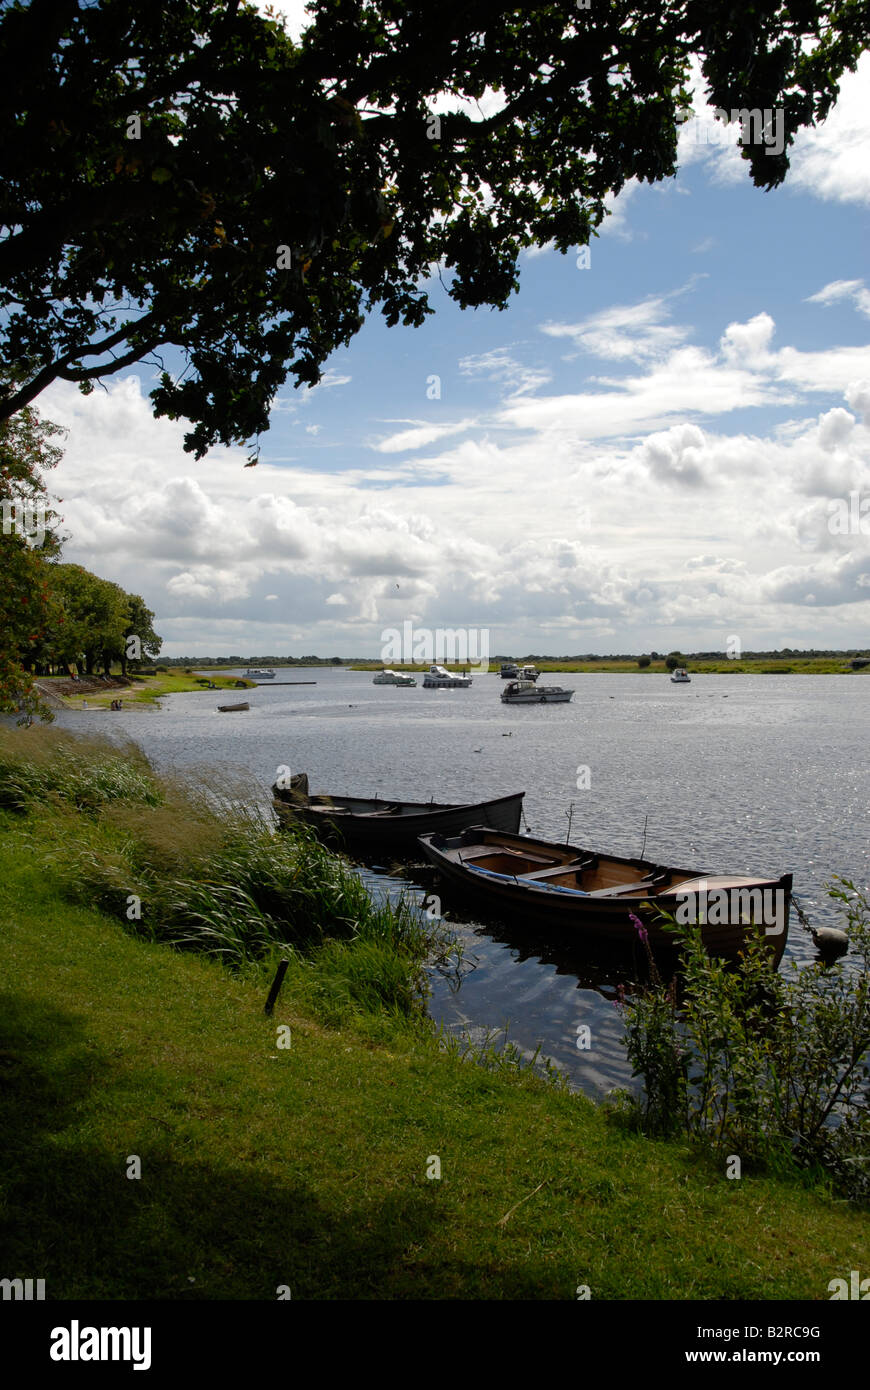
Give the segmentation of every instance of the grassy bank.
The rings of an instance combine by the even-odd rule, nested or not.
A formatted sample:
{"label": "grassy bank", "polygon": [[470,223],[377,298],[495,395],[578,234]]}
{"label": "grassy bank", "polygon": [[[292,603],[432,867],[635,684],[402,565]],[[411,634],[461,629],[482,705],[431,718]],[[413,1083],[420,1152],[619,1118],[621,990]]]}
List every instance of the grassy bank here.
{"label": "grassy bank", "polygon": [[[86,704],[89,709],[110,708],[112,699],[121,698],[125,707],[136,705],[155,706],[165,695],[206,690],[208,678],[212,681],[217,691],[236,690],[237,679],[215,675],[205,679],[175,671],[167,671],[154,676],[131,675],[129,687],[55,696],[65,708],[80,709]],[[52,687],[52,681],[43,677],[42,683],[49,691]],[[244,681],[245,688],[253,688],[256,682]]]}
{"label": "grassy bank", "polygon": [[[868,1218],[821,1192],[750,1173],[737,1182],[682,1143],[652,1141],[614,1125],[601,1108],[526,1074],[489,1070],[441,1050],[422,1014],[416,971],[424,944],[411,923],[372,910],[347,887],[340,866],[304,841],[275,844],[276,865],[265,883],[261,830],[231,825],[222,838],[207,809],[154,777],[144,760],[90,743],[76,773],[71,739],[34,729],[3,735],[0,745],[0,955],[4,1000],[0,1018],[3,1243],[9,1270],[47,1279],[47,1297],[274,1299],[281,1284],[297,1298],[574,1298],[577,1284],[589,1284],[593,1298],[827,1299],[829,1280],[867,1264]],[[262,1012],[271,972],[280,953],[292,961],[273,1019]],[[126,890],[142,893],[142,919],[126,918]],[[196,869],[201,898],[179,891]],[[141,1178],[129,1178],[132,1155],[141,1161]],[[254,917],[261,933],[233,930]]]}

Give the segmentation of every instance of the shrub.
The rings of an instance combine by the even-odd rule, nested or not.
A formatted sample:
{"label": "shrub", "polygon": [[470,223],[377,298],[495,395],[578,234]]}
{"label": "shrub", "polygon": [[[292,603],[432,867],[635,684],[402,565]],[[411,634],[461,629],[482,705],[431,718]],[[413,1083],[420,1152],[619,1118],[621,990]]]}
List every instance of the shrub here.
{"label": "shrub", "polygon": [[651,984],[623,1006],[626,1044],[634,1075],[644,1078],[644,1098],[618,1097],[643,1131],[669,1136],[683,1131],[719,1155],[734,1153],[770,1168],[824,1171],[849,1198],[870,1196],[870,1113],[867,1106],[870,1034],[870,899],[846,880],[839,880],[827,890],[844,914],[853,952],[832,966],[816,961],[787,979],[777,973],[761,934],[750,934],[737,967],[707,955],[697,926],[669,924],[680,944],[682,996],[678,1002],[674,982],[665,987],[651,962]]}

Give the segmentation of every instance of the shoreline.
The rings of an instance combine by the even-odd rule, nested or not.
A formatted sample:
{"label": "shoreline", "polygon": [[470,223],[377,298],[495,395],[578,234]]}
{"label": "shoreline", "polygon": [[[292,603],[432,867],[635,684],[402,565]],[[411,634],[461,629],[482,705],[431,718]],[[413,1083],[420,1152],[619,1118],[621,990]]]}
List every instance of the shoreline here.
{"label": "shoreline", "polygon": [[[124,712],[133,708],[144,709],[157,708],[161,699],[169,694],[204,692],[209,688],[193,676],[168,672],[155,677],[132,676],[128,678],[132,683],[124,686],[94,687],[74,695],[59,692],[52,688],[52,682],[61,678],[39,677],[34,680],[34,688],[49,707],[54,710],[84,711],[88,713],[104,710],[111,712],[112,699],[122,699]],[[222,692],[241,690],[234,679],[215,675],[214,680],[215,689],[210,692],[216,695]],[[254,688],[256,682],[244,680],[244,690]]]}

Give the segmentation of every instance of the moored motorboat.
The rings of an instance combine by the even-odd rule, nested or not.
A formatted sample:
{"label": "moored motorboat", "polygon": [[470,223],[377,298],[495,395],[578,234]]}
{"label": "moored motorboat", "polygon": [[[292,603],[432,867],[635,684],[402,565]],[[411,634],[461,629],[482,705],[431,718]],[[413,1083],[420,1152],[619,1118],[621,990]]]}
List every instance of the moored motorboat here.
{"label": "moored motorboat", "polygon": [[519,677],[519,669],[516,663],[512,662],[502,662],[500,670],[500,677],[503,679],[515,679]]}
{"label": "moored motorboat", "polygon": [[424,676],[423,683],[423,688],[469,688],[472,684],[472,677],[468,675],[462,675],[451,673],[442,665],[433,664]]}
{"label": "moored motorboat", "polygon": [[624,945],[639,941],[636,917],[654,948],[674,950],[674,936],[663,929],[657,908],[673,915],[677,922],[699,922],[704,946],[713,955],[736,958],[754,925],[761,929],[778,965],[787,940],[792,874],[773,879],[721,874],[700,875],[697,870],[662,866],[643,859],[621,857],[472,826],[457,837],[428,833],[419,839],[422,853],[456,889],[499,916],[521,917]]}
{"label": "moored motorboat", "polygon": [[524,792],[471,804],[401,801],[308,793],[308,778],[304,773],[292,777],[290,788],[271,787],[275,808],[281,821],[298,819],[312,827],[320,837],[364,858],[368,854],[419,857],[418,837],[429,832],[456,835],[470,825],[485,825],[496,831],[514,833],[518,831]]}
{"label": "moored motorboat", "polygon": [[532,681],[520,680],[509,683],[503,690],[500,697],[503,702],[513,704],[527,704],[568,703],[572,698],[574,691],[560,686],[538,686]]}
{"label": "moored motorboat", "polygon": [[388,668],[386,668],[374,676],[372,683],[376,685],[387,685],[407,687],[416,687],[417,683],[416,679],[404,673],[397,672]]}
{"label": "moored motorboat", "polygon": [[275,676],[275,671],[271,669],[249,668],[245,674],[247,678],[256,679],[273,679]]}

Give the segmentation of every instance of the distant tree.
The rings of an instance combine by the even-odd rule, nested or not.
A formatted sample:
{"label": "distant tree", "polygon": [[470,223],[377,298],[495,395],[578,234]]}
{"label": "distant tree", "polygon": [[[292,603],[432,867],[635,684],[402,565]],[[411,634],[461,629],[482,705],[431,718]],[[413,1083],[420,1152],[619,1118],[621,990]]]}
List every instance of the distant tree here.
{"label": "distant tree", "polygon": [[129,625],[127,596],[120,586],[101,578],[75,564],[58,564],[51,567],[51,584],[62,605],[65,621],[56,641],[56,652],[60,659],[79,662],[84,656],[85,672],[92,676],[101,665],[105,675],[110,675],[112,659],[120,659]]}
{"label": "distant tree", "polygon": [[[126,594],[127,624],[124,632],[122,646],[118,654],[123,676],[127,675],[128,660],[138,667],[144,657],[154,659],[159,655],[162,645],[162,640],[153,629],[154,612],[147,608],[141,596],[133,594]],[[141,657],[127,657],[131,647],[130,638],[137,638]]]}
{"label": "distant tree", "polygon": [[647,655],[643,655],[638,658],[637,664],[641,669],[649,667],[651,663],[651,657]]}
{"label": "distant tree", "polygon": [[[461,307],[505,306],[517,286],[522,248],[552,242],[561,253],[587,245],[606,215],[606,200],[633,178],[654,183],[674,175],[679,126],[691,107],[687,83],[692,55],[698,54],[714,108],[727,112],[782,110],[785,139],[780,150],[755,129],[733,130],[756,186],[774,188],[787,176],[789,147],[800,128],[824,120],[870,37],[869,9],[859,0],[786,0],[738,6],[731,0],[597,0],[588,5],[480,0],[448,5],[407,0],[313,0],[302,43],[291,42],[280,19],[239,0],[5,0],[0,13],[0,124],[6,135],[0,156],[0,354],[16,367],[17,385],[0,391],[1,412],[12,415],[58,378],[92,390],[93,383],[146,359],[161,372],[151,397],[155,414],[194,422],[184,444],[200,457],[215,443],[241,442],[268,428],[270,404],[286,378],[311,386],[334,349],[351,341],[372,309],[380,308],[389,324],[420,325],[431,311],[425,282],[433,265],[444,267],[447,292]],[[166,346],[179,351],[185,369],[166,370],[157,354]],[[475,104],[494,91],[503,107],[474,119]],[[463,102],[462,110],[436,115],[432,108],[446,94]]]}
{"label": "distant tree", "polygon": [[666,659],[665,664],[668,670],[673,670],[679,667],[683,667],[687,664],[684,656],[678,651],[669,653]]}

